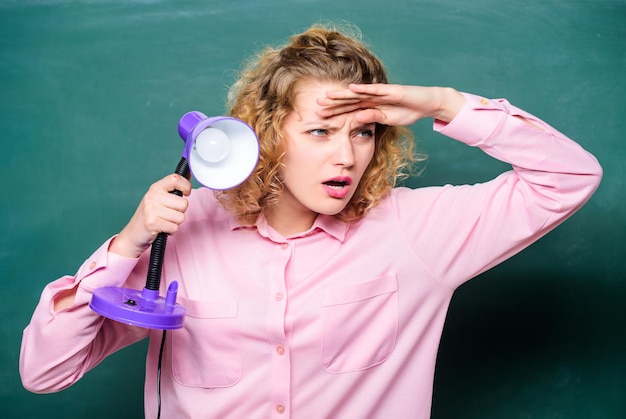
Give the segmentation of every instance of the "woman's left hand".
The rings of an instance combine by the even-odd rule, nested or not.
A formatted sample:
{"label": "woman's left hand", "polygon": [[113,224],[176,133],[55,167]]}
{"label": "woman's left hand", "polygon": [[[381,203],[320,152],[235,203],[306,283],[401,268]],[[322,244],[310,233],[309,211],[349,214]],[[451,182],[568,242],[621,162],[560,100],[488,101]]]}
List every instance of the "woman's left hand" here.
{"label": "woman's left hand", "polygon": [[317,113],[322,117],[331,117],[342,113],[357,112],[356,117],[359,122],[366,123],[374,122],[387,125],[398,126],[408,126],[425,117],[432,117],[445,122],[450,122],[457,114],[465,102],[464,96],[457,91],[451,88],[396,85],[392,84],[351,84],[345,89],[327,91],[326,97],[317,99],[317,103],[324,108]]}

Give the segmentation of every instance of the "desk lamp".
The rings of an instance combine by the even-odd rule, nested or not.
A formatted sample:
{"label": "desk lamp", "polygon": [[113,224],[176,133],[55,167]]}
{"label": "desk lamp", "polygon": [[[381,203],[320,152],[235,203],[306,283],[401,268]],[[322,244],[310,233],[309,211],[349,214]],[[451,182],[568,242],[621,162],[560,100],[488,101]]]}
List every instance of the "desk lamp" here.
{"label": "desk lamp", "polygon": [[[178,132],[185,144],[181,159],[174,173],[188,178],[190,173],[202,185],[210,189],[223,190],[237,186],[249,177],[258,160],[259,150],[258,139],[250,126],[238,119],[224,116],[208,117],[201,112],[193,111],[185,114],[179,121]],[[162,267],[167,238],[167,233],[159,233],[152,245],[145,288],[141,291],[127,288],[115,287],[103,287],[95,290],[90,303],[91,309],[103,316],[123,323],[148,328],[165,330],[182,328],[186,309],[176,302],[178,283],[174,281],[170,283],[165,297],[160,297],[159,293]],[[171,193],[182,196],[180,191],[175,190]]]}

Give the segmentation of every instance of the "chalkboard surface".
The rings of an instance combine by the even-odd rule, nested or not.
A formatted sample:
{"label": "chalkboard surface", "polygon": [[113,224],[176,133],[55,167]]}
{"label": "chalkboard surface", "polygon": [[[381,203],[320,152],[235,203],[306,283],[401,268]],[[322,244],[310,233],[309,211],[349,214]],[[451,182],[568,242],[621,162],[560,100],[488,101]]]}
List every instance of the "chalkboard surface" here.
{"label": "chalkboard surface", "polygon": [[[622,0],[524,0],[399,0],[395,1],[279,0],[132,0],[122,1],[0,0],[0,170],[3,188],[0,206],[0,416],[6,418],[142,418],[145,342],[122,350],[69,389],[53,395],[33,395],[22,388],[17,369],[21,336],[45,283],[74,271],[101,242],[121,229],[149,184],[174,169],[183,147],[176,131],[178,119],[190,109],[217,116],[224,112],[225,95],[242,60],[267,44],[277,44],[319,20],[347,21],[360,26],[366,40],[388,66],[393,82],[429,85],[445,85],[491,97],[503,97],[551,123],[596,155],[606,171],[602,186],[588,204],[561,227],[519,255],[461,287],[453,299],[441,345],[434,392],[433,418],[626,418],[626,194],[624,182],[626,175],[626,2]],[[451,183],[473,183],[491,178],[507,167],[469,148],[432,133],[429,120],[413,126],[421,149],[431,157],[423,175],[408,182],[413,187]]]}

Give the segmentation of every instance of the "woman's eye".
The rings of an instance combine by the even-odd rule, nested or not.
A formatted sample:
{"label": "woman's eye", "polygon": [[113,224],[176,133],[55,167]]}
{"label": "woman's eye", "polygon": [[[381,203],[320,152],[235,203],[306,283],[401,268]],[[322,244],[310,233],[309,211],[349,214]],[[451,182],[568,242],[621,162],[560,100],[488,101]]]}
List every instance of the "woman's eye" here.
{"label": "woman's eye", "polygon": [[314,130],[310,130],[309,133],[314,136],[326,136],[328,133],[328,131],[324,129],[312,129]]}
{"label": "woman's eye", "polygon": [[363,138],[373,138],[375,135],[373,130],[369,130],[369,129],[367,130],[363,130],[358,133],[357,136]]}

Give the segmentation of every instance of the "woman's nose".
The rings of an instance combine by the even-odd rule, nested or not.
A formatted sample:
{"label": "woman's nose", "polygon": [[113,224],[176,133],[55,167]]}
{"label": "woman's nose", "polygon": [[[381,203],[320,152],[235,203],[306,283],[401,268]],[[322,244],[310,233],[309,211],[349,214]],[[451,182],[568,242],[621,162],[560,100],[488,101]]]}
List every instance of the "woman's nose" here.
{"label": "woman's nose", "polygon": [[354,164],[354,153],[352,141],[349,137],[340,136],[336,138],[336,145],[334,149],[334,164],[341,166],[350,167]]}

